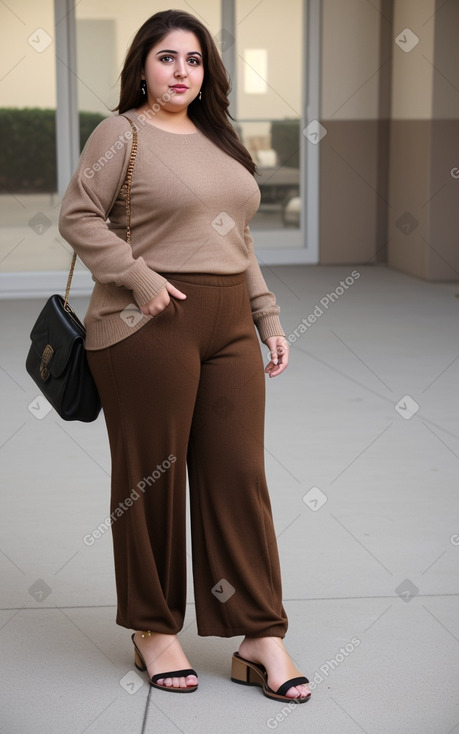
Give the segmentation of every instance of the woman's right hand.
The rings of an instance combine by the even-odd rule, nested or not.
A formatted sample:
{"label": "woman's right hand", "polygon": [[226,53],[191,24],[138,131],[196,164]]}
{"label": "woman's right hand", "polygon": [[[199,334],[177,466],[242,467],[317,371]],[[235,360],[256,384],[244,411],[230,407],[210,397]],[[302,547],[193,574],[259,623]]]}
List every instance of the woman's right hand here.
{"label": "woman's right hand", "polygon": [[170,283],[167,281],[165,287],[161,290],[159,294],[152,299],[146,304],[140,307],[140,311],[145,315],[155,316],[162,312],[167,307],[170,302],[170,296],[182,300],[186,299],[186,295]]}

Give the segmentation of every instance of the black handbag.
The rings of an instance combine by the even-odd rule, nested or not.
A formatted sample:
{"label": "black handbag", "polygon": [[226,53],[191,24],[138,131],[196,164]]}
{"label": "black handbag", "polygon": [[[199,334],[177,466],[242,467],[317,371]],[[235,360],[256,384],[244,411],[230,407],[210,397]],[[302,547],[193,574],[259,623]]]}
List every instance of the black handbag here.
{"label": "black handbag", "polygon": [[97,389],[88,365],[85,348],[85,328],[66,299],[56,293],[49,298],[38,317],[30,335],[32,343],[26,361],[26,369],[52,406],[64,420],[75,420],[90,422],[96,419],[101,409],[101,405]]}
{"label": "black handbag", "polygon": [[[77,255],[74,253],[70,269],[64,298],[58,294],[51,296],[40,313],[30,334],[31,344],[26,361],[26,369],[41,391],[62,419],[90,422],[96,419],[101,409],[101,404],[96,385],[89,368],[85,348],[85,328],[70,305],[68,299]],[[126,191],[126,211],[127,241],[130,245],[131,191],[132,176],[137,148],[137,130],[131,119],[127,118],[130,122],[132,130],[132,147],[125,181]]]}

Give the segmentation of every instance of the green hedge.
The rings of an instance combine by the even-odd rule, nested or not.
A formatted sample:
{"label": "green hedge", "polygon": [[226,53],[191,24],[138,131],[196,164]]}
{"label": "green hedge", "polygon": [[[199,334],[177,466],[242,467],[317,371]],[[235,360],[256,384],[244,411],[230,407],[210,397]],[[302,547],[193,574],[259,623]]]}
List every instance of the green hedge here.
{"label": "green hedge", "polygon": [[[57,188],[55,128],[55,110],[34,108],[0,108],[0,138],[3,142],[0,152],[0,193],[5,190],[12,193],[54,193]],[[299,168],[300,120],[279,120],[271,122],[272,147],[277,151],[279,162],[288,167]],[[79,112],[80,134],[80,151],[95,127],[105,118],[103,114],[87,112]]]}
{"label": "green hedge", "polygon": [[[0,108],[0,138],[3,142],[0,152],[0,192],[6,190],[12,193],[42,193],[55,192],[57,188],[55,125],[55,110],[34,108],[17,109],[13,108]],[[93,129],[105,118],[99,113],[79,112],[80,132],[80,151]]]}
{"label": "green hedge", "polygon": [[300,120],[296,119],[291,120],[275,120],[271,122],[271,143],[272,147],[277,153],[279,162],[286,167],[290,167],[300,169]]}

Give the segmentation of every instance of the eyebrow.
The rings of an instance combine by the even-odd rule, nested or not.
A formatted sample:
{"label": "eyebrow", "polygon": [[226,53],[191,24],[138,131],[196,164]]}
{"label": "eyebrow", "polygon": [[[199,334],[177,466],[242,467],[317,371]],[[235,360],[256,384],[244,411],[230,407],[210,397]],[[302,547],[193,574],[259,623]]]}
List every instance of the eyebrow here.
{"label": "eyebrow", "polygon": [[[168,53],[177,54],[178,52],[174,50],[168,49],[164,49],[160,51],[155,55],[158,55],[162,53]],[[197,55],[202,57],[201,53],[200,53],[196,51],[192,52],[188,52],[187,55]]]}

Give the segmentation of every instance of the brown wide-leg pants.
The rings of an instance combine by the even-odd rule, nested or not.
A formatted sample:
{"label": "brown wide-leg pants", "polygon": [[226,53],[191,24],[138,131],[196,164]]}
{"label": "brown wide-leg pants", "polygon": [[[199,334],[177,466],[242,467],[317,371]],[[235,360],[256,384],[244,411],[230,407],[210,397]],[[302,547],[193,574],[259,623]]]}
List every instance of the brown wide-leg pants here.
{"label": "brown wide-leg pants", "polygon": [[129,337],[105,349],[87,352],[90,367],[98,386],[108,431],[112,460],[111,516],[118,604],[116,623],[129,628],[175,634],[182,628],[186,604],[186,469],[189,477],[193,573],[198,634],[227,637],[238,635],[285,637],[288,620],[283,607],[278,552],[264,470],[264,422],[265,378],[260,348],[252,320],[245,275],[165,274],[169,281],[188,295],[185,301],[172,298],[166,309]]}

